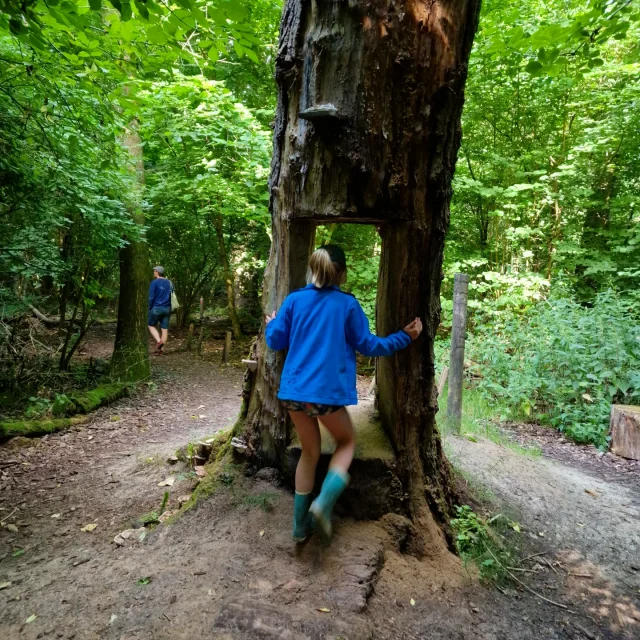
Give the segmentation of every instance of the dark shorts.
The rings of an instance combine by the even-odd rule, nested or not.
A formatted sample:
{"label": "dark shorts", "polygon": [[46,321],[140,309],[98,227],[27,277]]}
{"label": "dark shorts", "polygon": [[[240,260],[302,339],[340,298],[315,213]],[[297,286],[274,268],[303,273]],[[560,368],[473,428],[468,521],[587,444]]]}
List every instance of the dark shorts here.
{"label": "dark shorts", "polygon": [[154,307],[149,311],[148,316],[148,326],[155,327],[159,323],[162,329],[169,329],[169,324],[171,312],[171,306],[166,306],[164,307]]}
{"label": "dark shorts", "polygon": [[289,411],[302,412],[311,417],[316,417],[330,414],[335,412],[342,408],[342,405],[330,405],[288,400],[281,400],[283,406]]}

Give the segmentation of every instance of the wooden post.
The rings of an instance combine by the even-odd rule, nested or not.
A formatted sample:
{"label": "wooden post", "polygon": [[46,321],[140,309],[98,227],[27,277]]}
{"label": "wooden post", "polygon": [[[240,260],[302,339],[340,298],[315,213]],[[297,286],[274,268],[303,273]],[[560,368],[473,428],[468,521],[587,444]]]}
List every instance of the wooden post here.
{"label": "wooden post", "polygon": [[223,350],[223,357],[222,359],[224,364],[227,364],[229,360],[231,346],[232,336],[232,332],[227,330],[225,337],[225,342]]}
{"label": "wooden post", "polygon": [[467,309],[469,276],[465,274],[456,274],[454,280],[453,320],[452,328],[449,375],[447,415],[455,427],[459,427],[461,423],[462,411],[462,397],[464,366],[464,354],[467,319]]}
{"label": "wooden post", "polygon": [[189,353],[192,349],[192,347],[194,328],[194,324],[190,323],[188,331],[187,339],[186,344],[186,349]]}
{"label": "wooden post", "polygon": [[200,328],[197,349],[197,355],[202,355],[202,347],[204,332],[203,320],[204,312],[204,300],[201,296],[200,301],[200,317],[199,315]]}

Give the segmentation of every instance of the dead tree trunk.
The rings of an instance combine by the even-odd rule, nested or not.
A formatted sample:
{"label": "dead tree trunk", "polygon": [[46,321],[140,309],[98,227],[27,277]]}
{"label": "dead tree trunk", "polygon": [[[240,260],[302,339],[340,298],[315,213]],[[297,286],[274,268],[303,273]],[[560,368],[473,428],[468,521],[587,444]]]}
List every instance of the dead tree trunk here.
{"label": "dead tree trunk", "polygon": [[[118,317],[114,350],[111,362],[111,373],[114,378],[125,381],[143,380],[150,376],[150,369],[148,353],[148,332],[147,325],[148,291],[150,279],[150,268],[148,246],[143,240],[133,239],[119,253],[120,271],[120,284],[118,306]],[[122,142],[129,152],[135,165],[137,189],[131,196],[131,216],[136,224],[143,226],[145,222],[144,214],[140,207],[141,187],[144,183],[144,166],[142,144],[137,129],[137,121],[130,124]]]}
{"label": "dead tree trunk", "polygon": [[[316,223],[353,222],[379,225],[383,244],[378,286],[377,327],[381,336],[397,330],[418,314],[426,325],[423,339],[391,358],[380,358],[378,365],[379,409],[384,426],[395,449],[398,473],[405,493],[405,512],[422,526],[422,553],[444,548],[440,526],[451,512],[453,493],[449,466],[444,456],[435,422],[437,408],[433,343],[440,318],[440,293],[444,240],[449,221],[451,185],[461,133],[460,122],[468,60],[478,20],[480,0],[364,0],[348,2],[336,0],[287,0],[283,11],[276,75],[279,90],[270,185],[273,241],[264,283],[263,312],[276,311],[289,291],[303,285],[308,255],[312,248]],[[258,367],[251,377],[244,431],[250,447],[265,464],[281,465],[289,437],[289,423],[276,398],[283,357],[266,349],[263,337],[256,346]]]}

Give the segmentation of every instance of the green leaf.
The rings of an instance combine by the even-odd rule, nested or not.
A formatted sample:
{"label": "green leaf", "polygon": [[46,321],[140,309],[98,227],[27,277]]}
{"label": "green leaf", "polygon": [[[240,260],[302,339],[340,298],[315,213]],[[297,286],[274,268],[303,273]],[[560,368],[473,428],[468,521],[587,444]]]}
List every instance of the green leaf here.
{"label": "green leaf", "polygon": [[89,0],[89,5],[92,11],[100,11],[102,8],[102,0]]}
{"label": "green leaf", "polygon": [[151,577],[143,577],[139,579],[138,579],[136,583],[137,586],[143,586],[147,585],[152,581]]}
{"label": "green leaf", "polygon": [[526,72],[532,75],[536,75],[542,70],[543,66],[538,60],[532,60],[528,62],[525,68]]}

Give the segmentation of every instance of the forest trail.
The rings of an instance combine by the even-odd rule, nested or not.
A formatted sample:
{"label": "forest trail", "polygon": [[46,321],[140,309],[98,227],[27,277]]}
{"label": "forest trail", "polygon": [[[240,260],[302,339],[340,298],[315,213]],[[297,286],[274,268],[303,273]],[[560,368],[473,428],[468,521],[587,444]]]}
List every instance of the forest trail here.
{"label": "forest trail", "polygon": [[[219,491],[172,525],[158,525],[141,543],[132,537],[120,548],[112,540],[142,514],[159,508],[165,490],[170,491],[170,510],[197,481],[180,466],[170,466],[165,459],[179,447],[231,424],[239,407],[243,370],[238,366],[219,366],[217,351],[200,360],[189,354],[170,351],[167,356],[154,360],[156,385],[93,414],[88,423],[77,429],[28,442],[14,441],[0,446],[0,515],[18,529],[0,532],[0,585],[11,583],[0,590],[0,638],[130,639],[229,638],[374,638],[501,639],[634,638],[638,635],[640,573],[637,566],[639,518],[637,492],[638,470],[627,473],[626,484],[546,459],[524,457],[493,443],[448,439],[456,463],[494,493],[497,501],[509,507],[522,525],[522,554],[545,551],[547,560],[563,562],[552,569],[540,562],[518,577],[549,598],[570,605],[571,614],[510,585],[502,591],[481,586],[458,564],[445,567],[398,553],[403,535],[402,521],[391,518],[379,523],[340,519],[331,549],[314,539],[298,553],[289,538],[292,498],[267,471],[256,478],[232,477],[228,490]],[[592,576],[588,578],[568,576],[563,569]],[[157,486],[170,475],[174,486]],[[88,524],[98,525],[92,532],[81,530]]]}

